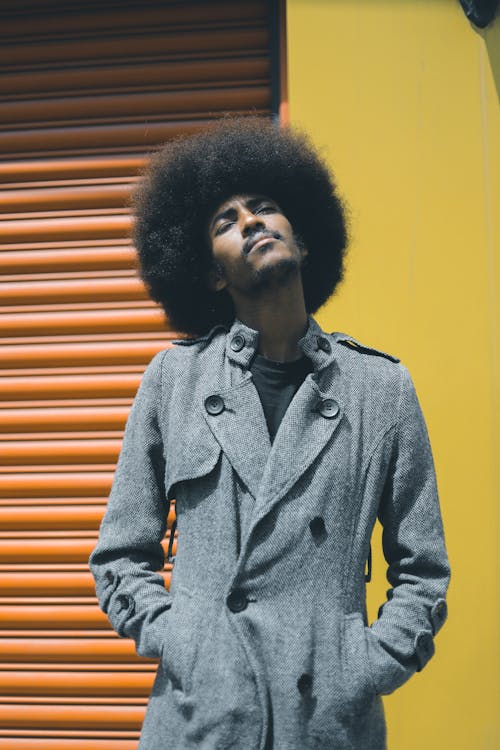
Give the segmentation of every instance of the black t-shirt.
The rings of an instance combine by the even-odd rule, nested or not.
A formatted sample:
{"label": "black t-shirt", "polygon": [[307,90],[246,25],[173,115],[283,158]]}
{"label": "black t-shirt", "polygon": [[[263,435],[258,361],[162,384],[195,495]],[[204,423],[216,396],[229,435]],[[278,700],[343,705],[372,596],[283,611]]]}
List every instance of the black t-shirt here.
{"label": "black t-shirt", "polygon": [[273,442],[282,419],[293,397],[309,372],[313,372],[313,365],[309,358],[304,355],[296,360],[285,362],[277,362],[269,359],[259,354],[256,354],[250,368],[254,382],[261,400],[271,440]]}

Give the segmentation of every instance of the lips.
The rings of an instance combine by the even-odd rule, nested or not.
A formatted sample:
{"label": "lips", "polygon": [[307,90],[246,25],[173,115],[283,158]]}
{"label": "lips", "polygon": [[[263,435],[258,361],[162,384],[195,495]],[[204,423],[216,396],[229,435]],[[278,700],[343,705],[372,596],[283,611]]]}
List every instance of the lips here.
{"label": "lips", "polygon": [[253,250],[271,241],[277,240],[275,236],[271,234],[264,234],[260,233],[253,238],[250,243],[245,246],[244,250],[244,254],[247,255]]}
{"label": "lips", "polygon": [[270,241],[274,241],[274,237],[269,237],[261,239],[252,245],[249,252],[250,252],[257,248],[269,243]]}

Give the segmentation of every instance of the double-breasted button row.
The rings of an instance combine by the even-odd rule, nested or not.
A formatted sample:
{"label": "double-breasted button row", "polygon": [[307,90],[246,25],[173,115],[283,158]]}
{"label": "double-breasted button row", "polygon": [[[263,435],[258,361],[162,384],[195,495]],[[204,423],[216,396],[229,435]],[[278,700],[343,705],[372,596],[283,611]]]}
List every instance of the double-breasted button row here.
{"label": "double-breasted button row", "polygon": [[233,589],[235,590],[231,591],[226,600],[227,606],[233,613],[237,613],[241,612],[247,608],[248,604],[248,598],[242,590],[238,589]]}
{"label": "double-breasted button row", "polygon": [[[339,414],[340,410],[339,404],[334,399],[328,398],[324,398],[319,402],[318,409],[320,414],[327,419],[335,418]],[[219,394],[214,394],[207,397],[204,402],[207,413],[214,416],[221,414],[225,408],[224,400]]]}

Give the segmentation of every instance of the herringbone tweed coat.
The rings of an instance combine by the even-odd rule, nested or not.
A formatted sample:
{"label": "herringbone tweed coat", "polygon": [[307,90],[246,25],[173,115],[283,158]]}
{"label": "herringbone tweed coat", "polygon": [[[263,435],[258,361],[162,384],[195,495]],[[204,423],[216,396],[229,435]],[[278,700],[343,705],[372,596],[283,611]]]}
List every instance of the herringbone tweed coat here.
{"label": "herringbone tweed coat", "polygon": [[[139,655],[160,659],[142,730],[139,750],[317,749],[326,750],[382,750],[387,744],[381,695],[391,693],[425,665],[434,652],[434,637],[446,618],[446,595],[449,573],[432,456],[425,424],[409,372],[397,359],[360,345],[347,335],[325,333],[310,315],[307,332],[298,344],[314,365],[292,400],[272,445],[249,366],[258,346],[258,332],[236,319],[229,330],[219,325],[202,338],[158,352],[147,367],[130,413],[107,510],[90,561],[100,605],[119,635],[133,638]],[[365,601],[366,571],[372,528],[377,516],[383,525],[383,545],[391,587],[374,623],[368,626]],[[169,593],[157,571],[165,564],[162,548],[169,498],[176,497],[179,542]]]}

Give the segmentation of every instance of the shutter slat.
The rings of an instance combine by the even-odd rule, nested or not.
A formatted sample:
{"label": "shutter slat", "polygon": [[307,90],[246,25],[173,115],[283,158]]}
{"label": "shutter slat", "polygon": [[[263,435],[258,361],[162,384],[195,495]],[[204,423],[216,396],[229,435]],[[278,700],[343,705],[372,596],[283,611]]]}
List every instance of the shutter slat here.
{"label": "shutter slat", "polygon": [[[44,473],[38,473],[0,474],[0,497],[8,498],[25,497],[49,497],[77,496],[84,495],[94,497],[110,494],[113,472],[82,472],[78,473],[68,470],[67,474],[48,471]],[[4,542],[0,551],[0,561],[14,561],[17,557],[9,558],[8,553],[7,542]],[[40,555],[61,554],[54,541],[53,549],[48,551],[45,547],[40,551]],[[72,553],[70,549],[67,554],[77,555],[76,561],[80,561],[82,553],[78,553],[75,542]]]}
{"label": "shutter slat", "polygon": [[0,445],[0,466],[9,466],[36,464],[60,464],[105,463],[109,464],[117,461],[121,445],[121,440],[90,440],[72,441],[68,440],[60,441],[53,440],[35,441],[20,441],[10,440],[6,446]]}
{"label": "shutter slat", "polygon": [[3,377],[0,395],[0,406],[2,400],[11,401],[25,399],[29,400],[38,399],[68,399],[104,397],[131,397],[136,393],[141,378],[140,374],[133,374],[119,373],[111,375],[102,374],[96,375],[72,375],[65,373],[59,377],[49,376],[44,376]]}
{"label": "shutter slat", "polygon": [[[32,13],[30,18],[25,16],[21,18],[11,17],[4,20],[0,37],[12,39],[17,35],[22,39],[30,34],[35,34],[38,39],[44,34],[51,36],[59,32],[66,36],[72,33],[80,34],[91,31],[103,34],[104,30],[116,31],[126,28],[133,30],[137,29],[137,4],[128,2],[114,3],[107,1],[105,6],[97,7],[93,14],[81,12],[64,13],[64,6],[60,15],[47,17],[45,13]],[[263,1],[242,4],[221,2],[212,2],[208,5],[202,2],[190,3],[186,8],[182,3],[168,8],[168,28],[183,26],[188,29],[197,24],[208,28],[212,25],[224,23],[228,24],[261,23],[266,11],[266,5]],[[142,25],[148,24],[151,29],[157,28],[159,23],[165,23],[166,16],[165,9],[146,2],[141,4],[142,18]],[[109,7],[115,5],[115,12],[109,12]],[[70,3],[63,3],[67,8]]]}
{"label": "shutter slat", "polygon": [[221,30],[213,29],[206,32],[194,30],[170,31],[167,26],[162,30],[155,29],[146,34],[120,34],[112,32],[104,38],[95,36],[81,38],[77,36],[70,41],[65,38],[42,41],[35,45],[30,42],[26,43],[5,44],[0,46],[0,65],[7,70],[13,68],[26,70],[34,64],[57,64],[70,65],[91,59],[97,64],[105,65],[112,61],[116,63],[129,60],[135,57],[141,59],[156,57],[162,60],[175,59],[175,55],[189,56],[195,59],[203,59],[211,53],[219,55],[226,52],[240,59],[243,54],[264,55],[269,44],[269,32],[267,28],[242,28],[231,27]]}
{"label": "shutter slat", "polygon": [[93,597],[95,593],[93,579],[90,573],[82,573],[78,574],[66,572],[52,573],[15,573],[0,583],[0,597],[4,597],[20,595],[24,597],[55,597],[62,596]]}
{"label": "shutter slat", "polygon": [[99,179],[104,176],[109,178],[136,175],[146,162],[145,156],[134,156],[121,154],[116,156],[66,158],[56,159],[44,157],[38,160],[27,160],[24,155],[22,159],[9,162],[0,162],[0,180],[5,183],[22,182],[37,180],[58,180],[70,177],[74,180],[85,178]]}
{"label": "shutter slat", "polygon": [[[97,530],[104,514],[104,507],[98,504],[81,506],[57,507],[49,505],[40,507],[26,506],[0,506],[0,528],[5,532],[11,530],[24,530],[37,529],[38,531],[62,529],[67,530],[73,529],[80,530]],[[0,581],[0,593],[11,589],[15,592],[16,588],[24,579],[17,574],[10,578],[6,578]],[[80,578],[73,578],[73,574],[68,574],[68,580],[80,581]],[[60,574],[64,577],[58,580],[65,580],[65,574]],[[45,581],[49,585],[49,576]],[[39,584],[33,583],[38,589]]]}
{"label": "shutter slat", "polygon": [[[88,558],[96,542],[96,535],[88,538],[69,537],[66,531],[66,538],[57,538],[53,533],[49,538],[30,539],[26,535],[20,539],[7,539],[3,538],[0,551],[0,563],[4,564],[21,563],[87,563]],[[168,534],[161,544],[166,555],[168,547]],[[7,612],[0,612],[0,623],[3,617],[8,617]],[[37,627],[48,627],[38,622]],[[8,611],[12,612],[17,611],[11,607]],[[81,627],[89,627],[82,622]],[[20,624],[15,627],[22,627]]]}
{"label": "shutter slat", "polygon": [[30,152],[35,156],[46,156],[50,151],[61,154],[74,153],[122,153],[126,150],[133,151],[149,150],[159,142],[172,139],[186,132],[193,134],[207,127],[210,122],[206,119],[200,118],[200,120],[167,122],[160,121],[150,122],[146,129],[143,123],[136,124],[130,123],[53,128],[19,129],[8,131],[0,131],[0,153],[6,159],[24,157]]}
{"label": "shutter slat", "polygon": [[[95,738],[95,732],[90,735],[85,730],[72,732],[55,730],[48,733],[46,738],[40,739],[40,731],[27,729],[20,731],[5,730],[1,733],[8,739],[0,739],[0,750],[109,750],[135,750],[137,746],[137,740],[130,740],[131,736],[139,736],[139,732],[108,732],[104,730],[99,732],[99,736],[109,738],[104,740]],[[75,737],[86,737],[86,739],[72,739]]]}
{"label": "shutter slat", "polygon": [[90,662],[127,664],[136,663],[138,659],[145,662],[152,661],[136,655],[134,645],[130,639],[89,638],[39,638],[32,636],[29,641],[25,638],[11,637],[0,640],[0,663],[7,664],[24,663],[28,660],[32,661],[48,662],[55,664],[73,662],[80,662],[86,664]]}
{"label": "shutter slat", "polygon": [[[53,532],[57,530],[76,530],[97,531],[105,510],[105,505],[101,503],[81,505],[66,505],[56,506],[48,504],[37,507],[31,504],[24,506],[18,504],[14,506],[4,505],[0,507],[0,527],[3,533],[16,530],[17,532],[35,530],[37,534],[46,530]],[[13,579],[13,585],[7,577],[0,582],[0,591],[6,591],[11,584],[13,592],[21,579],[16,573]],[[174,514],[172,510],[167,517],[169,529],[172,525]],[[82,578],[73,579],[71,574],[68,579],[78,581]],[[47,585],[50,577],[43,579]],[[86,575],[90,576],[90,572],[86,571]],[[34,581],[33,585],[39,586]]]}
{"label": "shutter slat", "polygon": [[50,188],[35,190],[20,189],[16,190],[6,190],[0,191],[0,213],[16,212],[20,210],[24,212],[48,210],[52,211],[71,208],[81,209],[97,207],[113,208],[118,207],[122,208],[127,200],[129,200],[131,188],[129,184],[119,185],[113,185],[101,186],[95,185],[89,186]]}
{"label": "shutter slat", "polygon": [[117,706],[89,706],[85,705],[73,706],[58,705],[56,709],[53,705],[0,705],[0,728],[15,728],[19,727],[60,729],[64,728],[82,730],[94,729],[139,730],[144,714],[144,708],[131,705]]}
{"label": "shutter slat", "polygon": [[122,342],[107,341],[102,342],[67,344],[63,345],[55,344],[16,346],[3,346],[0,350],[0,368],[25,367],[56,366],[73,365],[126,363],[131,364],[143,364],[148,362],[160,349],[167,348],[167,341],[156,340],[137,340],[128,339]]}
{"label": "shutter slat", "polygon": [[201,89],[190,91],[105,94],[97,96],[74,96],[70,98],[40,99],[27,101],[4,103],[0,109],[0,123],[14,124],[35,121],[40,124],[54,122],[71,125],[86,122],[121,119],[134,120],[159,116],[162,120],[170,114],[178,118],[178,113],[186,114],[209,110],[213,112],[224,111],[231,107],[238,109],[264,108],[269,106],[269,92],[266,86],[247,86],[237,88]]}
{"label": "shutter slat", "polygon": [[82,628],[99,630],[100,629],[111,628],[106,616],[99,610],[95,604],[81,605],[65,605],[49,603],[45,605],[15,605],[9,606],[3,605],[0,610],[0,628],[6,628],[13,629],[17,628],[28,629],[36,622],[38,628],[59,628],[63,627],[68,630]]}
{"label": "shutter slat", "polygon": [[130,234],[131,222],[129,216],[113,216],[95,217],[95,213],[81,218],[74,216],[70,218],[38,219],[0,220],[0,243],[5,240],[12,242],[16,241],[21,242],[31,239],[42,240],[56,240],[61,237],[80,240],[90,236],[94,238],[108,238],[126,237]]}
{"label": "shutter slat", "polygon": [[113,270],[133,268],[136,266],[136,254],[132,247],[125,245],[110,245],[91,248],[87,247],[57,248],[52,247],[48,249],[43,248],[42,243],[36,242],[37,249],[25,248],[19,245],[19,250],[10,252],[8,251],[0,252],[0,272],[4,277],[8,274],[45,273],[57,271],[71,271],[76,267],[81,270]]}
{"label": "shutter slat", "polygon": [[54,336],[58,334],[83,334],[87,332],[99,333],[126,332],[135,332],[142,331],[147,332],[164,331],[165,327],[164,314],[159,310],[148,309],[129,310],[126,316],[117,311],[83,311],[73,314],[70,318],[63,313],[55,312],[39,313],[35,319],[29,314],[6,314],[2,316],[2,336],[33,336],[37,334]]}
{"label": "shutter slat", "polygon": [[0,80],[0,94],[16,99],[29,94],[38,97],[43,93],[72,93],[77,89],[81,91],[119,91],[125,88],[127,91],[150,89],[160,86],[164,89],[169,88],[197,88],[216,83],[226,86],[237,82],[241,85],[252,83],[262,83],[270,78],[269,61],[265,56],[251,58],[245,57],[241,59],[232,57],[228,66],[228,59],[213,59],[206,61],[192,61],[162,62],[114,65],[105,67],[80,67],[64,70],[56,69],[4,74]]}
{"label": "shutter slat", "polygon": [[1,693],[8,692],[10,696],[23,695],[29,695],[36,697],[40,695],[50,696],[56,696],[62,693],[75,696],[104,696],[111,695],[133,697],[131,696],[147,697],[152,687],[152,680],[151,673],[155,667],[135,664],[127,665],[125,674],[121,671],[100,672],[96,665],[92,671],[86,672],[79,672],[75,665],[69,664],[67,670],[58,672],[50,670],[45,671],[37,670],[32,670],[25,672],[18,669],[5,671],[0,668],[0,689]]}
{"label": "shutter slat", "polygon": [[104,740],[100,739],[58,739],[51,735],[50,738],[40,739],[39,738],[29,739],[24,736],[19,738],[13,737],[6,739],[0,737],[0,750],[136,750],[137,746],[137,740],[109,738]]}

